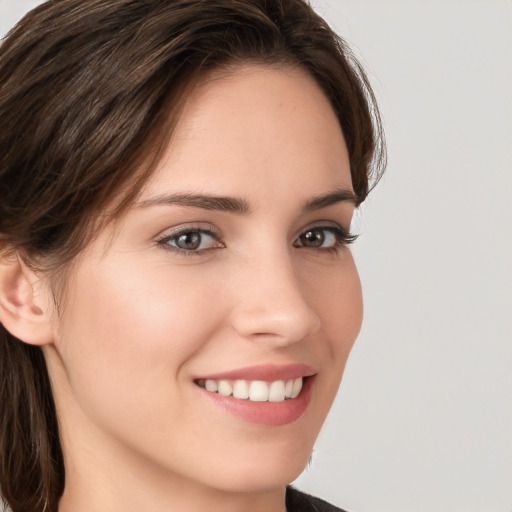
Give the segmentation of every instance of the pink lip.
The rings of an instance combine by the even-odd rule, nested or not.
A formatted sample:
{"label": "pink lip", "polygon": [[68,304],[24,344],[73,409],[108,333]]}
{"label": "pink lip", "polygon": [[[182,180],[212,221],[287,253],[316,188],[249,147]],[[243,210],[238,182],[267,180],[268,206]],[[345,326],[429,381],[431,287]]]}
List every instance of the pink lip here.
{"label": "pink lip", "polygon": [[300,364],[290,365],[268,365],[254,366],[221,373],[202,376],[194,381],[203,380],[260,380],[271,382],[278,380],[287,380],[301,377],[304,378],[303,386],[299,395],[293,399],[289,399],[279,402],[254,402],[249,400],[237,399],[232,396],[226,397],[214,392],[210,392],[201,386],[196,386],[197,390],[212,403],[236,417],[253,424],[268,426],[284,426],[297,420],[303,415],[310,404],[316,373],[312,367]]}
{"label": "pink lip", "polygon": [[303,364],[290,364],[288,365],[259,365],[241,368],[225,372],[201,376],[196,379],[209,380],[259,380],[268,382],[272,382],[278,380],[287,380],[302,377],[310,377],[317,373],[314,368]]}

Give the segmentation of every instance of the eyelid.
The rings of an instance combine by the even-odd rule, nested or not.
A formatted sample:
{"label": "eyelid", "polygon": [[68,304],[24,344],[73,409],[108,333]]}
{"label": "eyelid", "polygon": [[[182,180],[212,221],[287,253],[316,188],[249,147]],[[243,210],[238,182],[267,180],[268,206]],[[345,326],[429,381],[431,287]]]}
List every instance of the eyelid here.
{"label": "eyelid", "polygon": [[311,229],[316,229],[321,228],[334,230],[346,235],[350,235],[350,229],[347,229],[337,222],[333,221],[316,221],[300,229],[296,235],[297,237]]}
{"label": "eyelid", "polygon": [[190,223],[184,223],[173,227],[167,228],[160,233],[155,238],[159,239],[173,237],[185,232],[193,231],[197,231],[211,233],[215,235],[220,237],[220,233],[218,229],[212,224],[207,222],[194,222]]}

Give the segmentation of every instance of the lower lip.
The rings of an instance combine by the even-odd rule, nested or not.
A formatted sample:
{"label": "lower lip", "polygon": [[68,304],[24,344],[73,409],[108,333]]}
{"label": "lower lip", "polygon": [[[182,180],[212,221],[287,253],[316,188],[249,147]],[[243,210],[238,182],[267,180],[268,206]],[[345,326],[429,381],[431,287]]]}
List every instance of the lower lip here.
{"label": "lower lip", "polygon": [[206,397],[225,410],[245,421],[256,424],[268,426],[283,426],[291,423],[299,419],[305,412],[310,402],[314,377],[309,377],[304,379],[303,387],[299,395],[293,399],[289,399],[279,402],[257,402],[246,399],[237,399],[232,396],[227,397],[214,392],[210,392],[203,388],[197,387]]}

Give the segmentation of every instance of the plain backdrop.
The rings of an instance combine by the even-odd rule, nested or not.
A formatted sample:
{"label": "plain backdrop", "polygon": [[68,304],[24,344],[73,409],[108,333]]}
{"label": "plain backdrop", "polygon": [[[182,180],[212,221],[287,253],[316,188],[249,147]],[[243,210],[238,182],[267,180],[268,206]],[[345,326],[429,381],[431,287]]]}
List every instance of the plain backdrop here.
{"label": "plain backdrop", "polygon": [[[389,171],[362,208],[357,223],[362,236],[354,248],[365,295],[365,324],[348,364],[339,395],[317,444],[310,468],[297,480],[297,485],[352,512],[512,512],[512,204],[512,1],[502,0],[313,0],[313,5],[351,45],[367,69],[382,110],[389,148]],[[38,1],[0,0],[0,35]]]}

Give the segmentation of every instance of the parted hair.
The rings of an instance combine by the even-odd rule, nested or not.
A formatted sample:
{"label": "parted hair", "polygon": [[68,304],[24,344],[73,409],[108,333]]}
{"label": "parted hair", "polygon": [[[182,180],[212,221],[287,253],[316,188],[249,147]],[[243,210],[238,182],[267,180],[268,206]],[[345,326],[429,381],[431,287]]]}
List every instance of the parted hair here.
{"label": "parted hair", "polygon": [[[346,44],[304,0],[48,0],[26,15],[7,35],[0,46],[0,255],[14,254],[59,281],[68,265],[97,231],[99,217],[116,218],[129,206],[153,171],[160,155],[168,144],[183,105],[191,91],[210,71],[228,70],[247,63],[297,66],[311,74],[328,98],[338,118],[348,149],[353,187],[360,204],[385,168],[385,152],[379,112],[365,73]],[[42,349],[19,341],[0,324],[0,494],[13,512],[55,512],[66,481],[57,417]]]}

